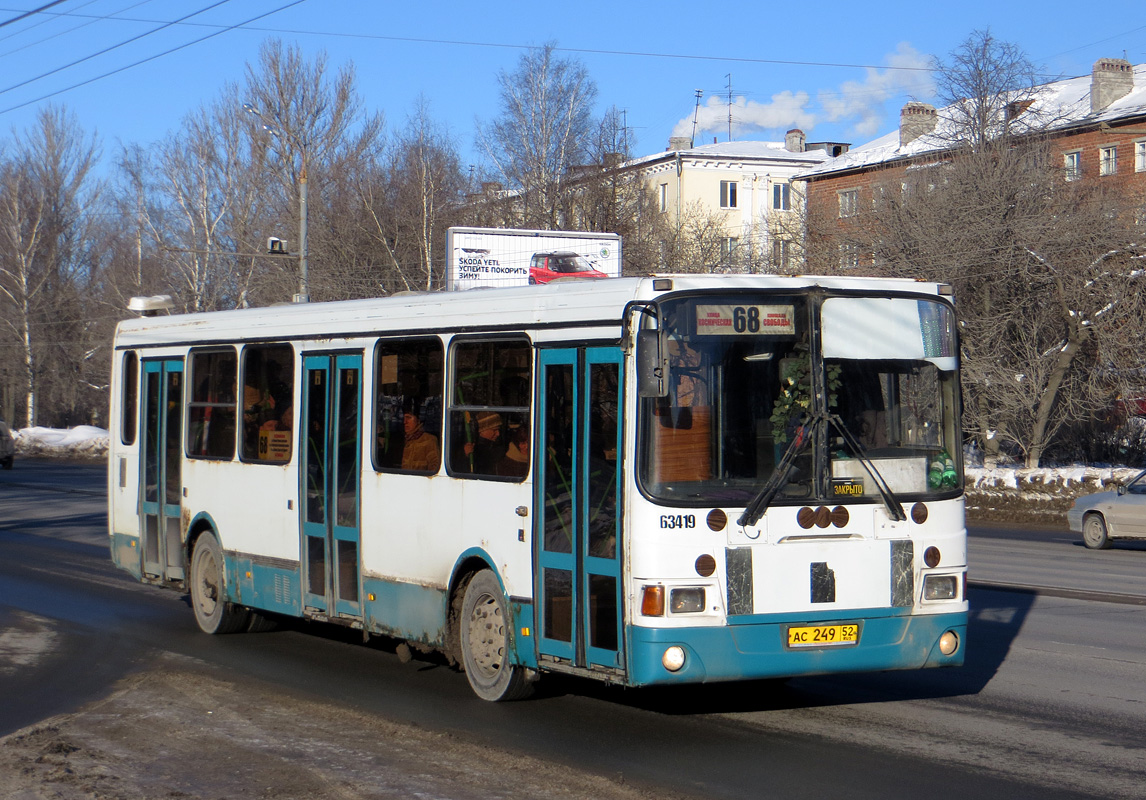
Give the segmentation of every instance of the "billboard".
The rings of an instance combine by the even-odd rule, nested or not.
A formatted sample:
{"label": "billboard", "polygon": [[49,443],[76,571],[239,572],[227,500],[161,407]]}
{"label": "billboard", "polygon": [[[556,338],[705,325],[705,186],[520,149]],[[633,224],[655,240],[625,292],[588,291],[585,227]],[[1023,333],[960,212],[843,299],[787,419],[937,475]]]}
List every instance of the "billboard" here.
{"label": "billboard", "polygon": [[621,276],[621,239],[619,234],[486,228],[453,227],[447,231],[447,290],[462,290],[486,287],[507,287],[546,283],[562,278],[598,279]]}

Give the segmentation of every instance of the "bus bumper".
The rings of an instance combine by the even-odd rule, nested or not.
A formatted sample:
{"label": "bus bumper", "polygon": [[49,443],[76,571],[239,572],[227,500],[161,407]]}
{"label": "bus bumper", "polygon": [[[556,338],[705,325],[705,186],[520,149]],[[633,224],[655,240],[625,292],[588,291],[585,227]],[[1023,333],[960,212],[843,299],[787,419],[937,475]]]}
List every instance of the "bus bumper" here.
{"label": "bus bumper", "polygon": [[[876,616],[871,612],[854,614],[850,619],[863,623],[858,644],[823,647],[789,648],[785,632],[790,625],[822,624],[794,618],[777,619],[771,616],[760,622],[747,621],[718,627],[661,628],[632,627],[630,631],[628,683],[634,686],[681,683],[699,683],[789,677],[820,674],[957,666],[963,665],[966,642],[967,612],[913,616],[900,614]],[[675,645],[684,651],[684,665],[674,673],[663,665],[664,652]],[[940,637],[949,630],[958,637],[959,647],[949,655],[942,655],[939,646]]]}

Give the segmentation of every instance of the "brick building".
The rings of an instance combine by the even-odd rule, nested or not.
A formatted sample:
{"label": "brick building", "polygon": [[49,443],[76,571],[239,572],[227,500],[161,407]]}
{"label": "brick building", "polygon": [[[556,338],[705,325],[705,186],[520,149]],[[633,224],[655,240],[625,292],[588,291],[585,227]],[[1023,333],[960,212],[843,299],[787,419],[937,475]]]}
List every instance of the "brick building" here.
{"label": "brick building", "polygon": [[[1124,59],[1101,59],[1095,63],[1091,75],[1044,84],[1004,105],[997,126],[1012,136],[1037,135],[1050,137],[1052,157],[1061,160],[1064,180],[1095,180],[1121,191],[1146,192],[1146,64],[1134,66]],[[899,129],[795,175],[792,181],[802,183],[807,205],[807,218],[821,228],[804,234],[831,234],[832,221],[840,231],[849,224],[848,219],[868,209],[878,209],[881,199],[891,186],[905,192],[934,177],[934,167],[949,159],[958,142],[951,111],[912,101],[902,108]],[[839,248],[840,267],[856,267],[864,261],[864,255],[846,247]]]}

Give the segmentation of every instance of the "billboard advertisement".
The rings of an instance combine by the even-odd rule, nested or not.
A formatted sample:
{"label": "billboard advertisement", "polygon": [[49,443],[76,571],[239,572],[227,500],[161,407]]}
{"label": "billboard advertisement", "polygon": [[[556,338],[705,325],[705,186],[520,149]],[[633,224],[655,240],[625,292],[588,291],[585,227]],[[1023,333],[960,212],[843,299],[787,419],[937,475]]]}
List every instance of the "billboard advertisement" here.
{"label": "billboard advertisement", "polygon": [[463,290],[487,287],[508,287],[545,284],[558,279],[600,279],[621,276],[621,237],[617,234],[487,228],[453,227],[447,231],[447,290]]}

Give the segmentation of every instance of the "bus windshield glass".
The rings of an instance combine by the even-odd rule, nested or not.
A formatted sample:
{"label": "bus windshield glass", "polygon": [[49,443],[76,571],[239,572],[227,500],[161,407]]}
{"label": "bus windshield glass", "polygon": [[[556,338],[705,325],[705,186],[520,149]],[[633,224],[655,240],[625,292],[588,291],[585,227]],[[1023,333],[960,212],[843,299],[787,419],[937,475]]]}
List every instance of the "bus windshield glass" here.
{"label": "bus windshield glass", "polygon": [[641,486],[651,498],[668,504],[731,506],[747,505],[771,482],[778,482],[769,504],[885,502],[888,491],[902,501],[953,495],[961,489],[958,383],[954,318],[950,307],[941,301],[914,297],[826,297],[763,294],[755,297],[703,295],[662,301],[660,308],[661,339],[668,365],[667,396],[641,400],[639,464]]}

